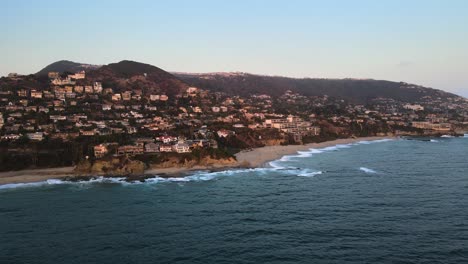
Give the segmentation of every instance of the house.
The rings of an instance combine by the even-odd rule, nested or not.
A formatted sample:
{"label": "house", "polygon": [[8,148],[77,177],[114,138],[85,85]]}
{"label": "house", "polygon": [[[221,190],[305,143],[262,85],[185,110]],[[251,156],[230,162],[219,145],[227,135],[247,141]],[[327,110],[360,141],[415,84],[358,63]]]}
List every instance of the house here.
{"label": "house", "polygon": [[74,88],[74,92],[77,93],[83,93],[84,91],[84,87],[82,86],[75,86]]}
{"label": "house", "polygon": [[44,138],[44,134],[41,132],[36,132],[34,133],[27,133],[26,136],[31,140],[38,141],[42,141]]}
{"label": "house", "polygon": [[145,148],[144,152],[147,153],[153,153],[160,152],[160,144],[154,143],[147,143],[144,148]]}
{"label": "house", "polygon": [[3,141],[16,140],[20,138],[21,136],[18,134],[6,134],[2,136],[1,137],[0,139]]}
{"label": "house", "polygon": [[221,138],[221,137],[224,138],[229,137],[227,136],[232,135],[236,133],[233,131],[228,130],[224,129],[220,129],[222,130],[217,131],[218,136]]}
{"label": "house", "polygon": [[121,96],[122,100],[127,101],[131,100],[131,93],[130,91],[126,91],[126,92],[121,93]]}
{"label": "house", "polygon": [[85,86],[84,88],[84,92],[87,93],[93,93],[94,92],[93,87],[94,86]]}
{"label": "house", "polygon": [[150,96],[150,101],[156,101],[160,100],[160,95],[156,95],[152,94]]}
{"label": "house", "polygon": [[144,153],[144,149],[142,144],[137,144],[139,145],[127,145],[119,147],[117,151],[118,155],[135,155],[142,154]]}
{"label": "house", "polygon": [[160,136],[162,137],[157,137],[156,139],[157,141],[161,141],[165,144],[166,144],[177,141],[178,139],[177,137],[167,136]]}
{"label": "house", "polygon": [[120,101],[122,98],[121,94],[113,94],[112,96],[112,100],[115,101]]}
{"label": "house", "polygon": [[112,105],[107,104],[103,104],[102,106],[102,110],[104,111],[108,111],[111,110],[112,106]]}
{"label": "house", "polygon": [[40,91],[35,90],[31,90],[31,96],[32,98],[41,99],[43,97],[43,93]]}
{"label": "house", "polygon": [[95,130],[88,130],[90,131],[84,130],[80,130],[80,134],[83,136],[94,136],[96,134]]}
{"label": "house", "polygon": [[94,156],[97,158],[101,158],[105,156],[109,151],[108,150],[107,145],[103,144],[99,144],[99,145],[94,146]]}
{"label": "house", "polygon": [[160,152],[172,152],[172,145],[168,144],[161,144],[159,148]]}
{"label": "house", "polygon": [[188,88],[187,88],[186,92],[189,94],[193,94],[197,92],[198,90],[198,88],[194,87],[190,87]]}
{"label": "house", "polygon": [[80,71],[76,73],[71,75],[68,75],[68,78],[73,79],[85,79],[85,71]]}
{"label": "house", "polygon": [[96,93],[102,93],[103,88],[101,83],[99,82],[94,82],[93,87],[93,91]]}
{"label": "house", "polygon": [[183,142],[178,142],[178,143],[172,146],[173,151],[177,152],[178,153],[187,153],[191,152],[190,147],[187,143]]}
{"label": "house", "polygon": [[199,107],[197,106],[193,107],[192,105],[192,111],[196,113],[202,113],[202,109]]}
{"label": "house", "polygon": [[28,95],[28,91],[24,89],[21,89],[17,91],[17,95],[20,97],[27,97]]}

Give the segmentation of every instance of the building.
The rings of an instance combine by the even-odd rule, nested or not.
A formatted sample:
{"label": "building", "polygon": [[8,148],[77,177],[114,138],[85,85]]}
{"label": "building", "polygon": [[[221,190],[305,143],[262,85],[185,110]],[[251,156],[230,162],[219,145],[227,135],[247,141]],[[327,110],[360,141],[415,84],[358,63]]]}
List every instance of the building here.
{"label": "building", "polygon": [[122,92],[121,95],[122,100],[127,101],[131,100],[131,92],[129,91],[124,91],[126,92]]}
{"label": "building", "polygon": [[233,131],[228,130],[224,129],[220,129],[222,130],[217,131],[218,136],[221,138],[221,137],[224,138],[228,137],[229,135],[233,135],[236,133]]}
{"label": "building", "polygon": [[67,77],[67,78],[64,79],[60,78],[53,79],[52,82],[53,85],[60,85],[58,86],[65,85],[73,85],[77,82],[72,81],[71,79]]}
{"label": "building", "polygon": [[172,146],[173,151],[179,153],[189,153],[191,152],[190,147],[187,143],[183,142],[178,142],[178,143]]}
{"label": "building", "polygon": [[197,92],[198,90],[198,88],[194,87],[190,87],[188,88],[187,88],[186,92],[189,94],[193,94]]}
{"label": "building", "polygon": [[164,144],[160,145],[160,149],[159,147],[160,152],[172,152],[173,148],[172,149],[172,145],[168,144]]}
{"label": "building", "polygon": [[113,94],[111,99],[114,101],[120,101],[122,98],[121,94]]}
{"label": "building", "polygon": [[101,158],[105,156],[109,151],[107,145],[103,144],[98,145],[94,146],[94,156],[97,158]]}
{"label": "building", "polygon": [[74,80],[81,79],[85,79],[85,71],[80,71],[74,74],[70,75],[67,76],[71,79],[76,79]]}
{"label": "building", "polygon": [[36,132],[34,133],[27,133],[26,136],[31,140],[38,141],[42,141],[44,138],[44,134],[41,132]]}
{"label": "building", "polygon": [[405,104],[403,107],[404,109],[416,111],[423,111],[424,109],[424,107],[418,104]]}
{"label": "building", "polygon": [[94,93],[102,93],[103,89],[102,84],[99,82],[95,82],[93,85],[93,89]]}
{"label": "building", "polygon": [[177,141],[178,139],[177,137],[167,136],[160,136],[162,137],[157,137],[156,139],[157,141],[161,141],[165,144],[166,144]]}
{"label": "building", "polygon": [[87,93],[93,93],[94,91],[93,86],[92,86],[86,85],[88,86],[84,86],[84,92]]}
{"label": "building", "polygon": [[412,125],[412,127],[429,130],[433,130],[443,132],[448,132],[452,130],[452,125],[449,123],[433,123],[426,121],[413,121],[411,125]]}
{"label": "building", "polygon": [[84,86],[74,86],[74,92],[77,93],[83,93],[84,91]]}
{"label": "building", "polygon": [[28,95],[28,91],[24,89],[21,89],[17,91],[17,95],[20,97],[27,97]]}
{"label": "building", "polygon": [[43,96],[43,95],[42,91],[32,90],[31,91],[31,98],[41,99]]}
{"label": "building", "polygon": [[142,144],[137,144],[139,145],[127,145],[118,147],[117,153],[119,154],[117,155],[137,155],[142,154],[144,153],[144,149]]}
{"label": "building", "polygon": [[160,145],[156,143],[146,143],[144,149],[145,147],[144,152],[147,153],[155,153],[160,152]]}

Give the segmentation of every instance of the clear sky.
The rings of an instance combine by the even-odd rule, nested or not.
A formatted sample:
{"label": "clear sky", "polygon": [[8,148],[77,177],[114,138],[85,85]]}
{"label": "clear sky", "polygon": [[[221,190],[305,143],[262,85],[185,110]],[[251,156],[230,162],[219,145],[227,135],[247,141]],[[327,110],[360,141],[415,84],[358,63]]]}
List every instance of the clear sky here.
{"label": "clear sky", "polygon": [[371,78],[410,82],[454,92],[468,97],[468,0],[341,0],[303,0],[247,0],[223,1],[219,0],[167,1],[119,0],[43,1],[2,0],[0,4],[0,76],[10,72],[33,73],[55,61],[65,59],[84,63],[105,64],[127,59],[153,64],[168,71],[199,72],[239,71],[253,73],[296,77],[351,78]]}

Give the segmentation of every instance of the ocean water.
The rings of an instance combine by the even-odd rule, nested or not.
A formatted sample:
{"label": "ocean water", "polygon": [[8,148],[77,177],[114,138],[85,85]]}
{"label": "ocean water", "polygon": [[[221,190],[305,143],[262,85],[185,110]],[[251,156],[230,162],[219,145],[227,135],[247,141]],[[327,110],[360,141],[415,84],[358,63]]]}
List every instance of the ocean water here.
{"label": "ocean water", "polygon": [[252,263],[468,263],[468,138],[438,138],[430,141],[408,140],[385,140],[337,146],[300,152],[270,163],[266,168],[236,170],[212,173],[198,172],[186,178],[168,179],[156,178],[146,183],[126,183],[119,179],[110,180],[101,178],[88,182],[70,183],[55,180],[41,183],[8,185],[0,186],[0,263]]}

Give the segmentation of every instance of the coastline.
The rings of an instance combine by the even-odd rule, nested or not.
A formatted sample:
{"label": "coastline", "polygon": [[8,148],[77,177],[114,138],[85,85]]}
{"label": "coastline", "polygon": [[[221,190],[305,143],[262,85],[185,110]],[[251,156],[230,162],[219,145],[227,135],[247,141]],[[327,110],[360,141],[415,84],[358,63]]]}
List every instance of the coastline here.
{"label": "coastline", "polygon": [[250,151],[241,151],[235,155],[239,164],[248,163],[250,167],[259,167],[263,166],[268,162],[276,160],[286,155],[290,155],[295,154],[299,151],[304,151],[308,150],[312,148],[317,149],[333,146],[341,144],[349,144],[361,141],[368,141],[386,139],[392,139],[397,137],[387,136],[377,136],[373,137],[367,137],[351,138],[339,139],[317,143],[311,143],[303,145],[289,145],[283,146],[279,145],[271,146],[267,146],[253,149]]}
{"label": "coastline", "polygon": [[[389,136],[376,137],[366,137],[339,139],[317,143],[313,143],[302,145],[289,145],[283,146],[279,145],[256,148],[242,151],[236,154],[237,163],[228,165],[210,166],[178,167],[151,169],[146,170],[143,176],[158,175],[164,177],[170,177],[184,175],[192,171],[209,170],[219,170],[244,167],[260,167],[265,166],[267,162],[276,160],[286,155],[296,154],[299,151],[304,151],[313,148],[323,148],[343,144],[348,144],[363,141],[367,141],[396,138]],[[75,177],[82,178],[88,177],[91,178],[93,176],[78,175],[73,172],[74,167],[60,167],[58,168],[35,169],[16,171],[0,172],[0,185],[11,184],[40,182],[52,179],[67,179]]]}

